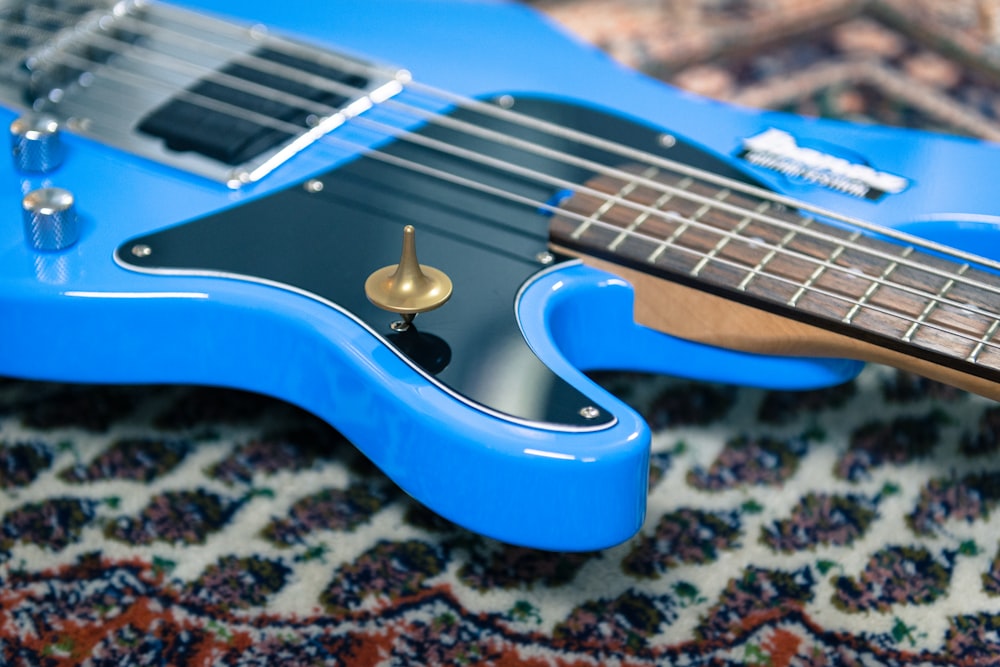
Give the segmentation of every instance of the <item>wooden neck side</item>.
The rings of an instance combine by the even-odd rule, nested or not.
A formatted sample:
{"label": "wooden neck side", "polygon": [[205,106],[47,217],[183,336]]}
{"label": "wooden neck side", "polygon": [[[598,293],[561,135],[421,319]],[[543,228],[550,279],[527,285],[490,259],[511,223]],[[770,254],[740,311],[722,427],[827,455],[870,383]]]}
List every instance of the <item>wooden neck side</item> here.
{"label": "wooden neck side", "polygon": [[627,178],[600,177],[586,184],[585,193],[571,197],[554,218],[550,232],[554,248],[627,279],[636,287],[636,319],[639,323],[688,340],[755,353],[850,358],[893,365],[1000,400],[1000,341],[993,340],[1000,326],[1000,279],[996,274],[964,262],[940,257],[910,245],[892,243],[814,219],[764,199],[730,191],[686,176],[649,169],[629,169]]}

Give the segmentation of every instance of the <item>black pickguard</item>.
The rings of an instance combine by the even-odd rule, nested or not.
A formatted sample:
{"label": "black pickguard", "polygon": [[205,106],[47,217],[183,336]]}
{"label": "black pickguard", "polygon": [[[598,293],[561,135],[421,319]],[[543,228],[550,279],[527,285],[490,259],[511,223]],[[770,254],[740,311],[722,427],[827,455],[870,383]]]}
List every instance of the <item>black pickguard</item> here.
{"label": "black pickguard", "polygon": [[[514,297],[524,282],[543,268],[536,257],[547,249],[548,216],[533,207],[507,201],[365,156],[320,177],[324,187],[317,193],[298,186],[125,243],[117,252],[122,261],[140,270],[224,273],[289,285],[334,302],[360,319],[457,394],[488,409],[524,420],[574,427],[596,427],[614,420],[603,407],[598,418],[585,419],[579,411],[593,402],[547,369],[532,353],[522,337],[515,318]],[[373,306],[364,295],[364,280],[374,269],[398,262],[403,225],[415,225],[420,261],[447,272],[456,286],[451,301],[442,308],[416,317],[416,330],[399,336],[388,327],[397,317]],[[514,108],[519,112],[733,177],[744,178],[727,164],[682,141],[664,149],[657,130],[589,108],[554,100],[521,98]],[[550,201],[559,193],[528,180],[400,140],[383,148],[387,153],[491,185],[537,201]],[[431,124],[419,133],[580,184],[593,175],[578,168]],[[621,165],[623,158],[460,108],[451,116],[609,165]],[[532,401],[516,395],[496,375],[516,368],[524,387],[531,389]],[[135,244],[147,244],[153,251],[146,257],[137,257],[129,251]]]}

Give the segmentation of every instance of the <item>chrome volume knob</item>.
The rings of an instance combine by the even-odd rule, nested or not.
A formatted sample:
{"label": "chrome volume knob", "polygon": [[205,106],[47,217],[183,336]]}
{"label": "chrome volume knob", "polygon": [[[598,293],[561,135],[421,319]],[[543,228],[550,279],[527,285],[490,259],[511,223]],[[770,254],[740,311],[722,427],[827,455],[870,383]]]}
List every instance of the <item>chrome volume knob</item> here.
{"label": "chrome volume knob", "polygon": [[79,225],[72,192],[61,188],[47,187],[30,191],[22,200],[23,219],[26,239],[33,248],[44,251],[55,251],[67,248],[75,243],[79,236]]}
{"label": "chrome volume knob", "polygon": [[12,155],[15,167],[18,171],[29,173],[48,173],[60,166],[65,155],[58,122],[50,116],[42,115],[27,115],[14,120],[9,127]]}

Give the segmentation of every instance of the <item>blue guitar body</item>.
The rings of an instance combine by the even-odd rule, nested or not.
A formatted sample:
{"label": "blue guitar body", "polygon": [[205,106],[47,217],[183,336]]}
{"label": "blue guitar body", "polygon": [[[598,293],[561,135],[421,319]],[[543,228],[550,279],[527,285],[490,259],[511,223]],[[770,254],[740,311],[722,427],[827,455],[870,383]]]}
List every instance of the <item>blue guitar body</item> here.
{"label": "blue guitar body", "polygon": [[[850,380],[862,367],[857,361],[771,357],[723,350],[674,338],[633,323],[630,284],[579,262],[545,258],[548,218],[543,210],[518,221],[496,239],[515,238],[511,247],[493,248],[494,238],[461,230],[462,220],[489,217],[444,197],[440,219],[431,214],[437,197],[387,179],[382,204],[378,171],[361,158],[367,148],[393,146],[386,136],[349,123],[330,135],[350,143],[316,141],[262,179],[237,188],[108,145],[84,132],[65,134],[66,158],[59,168],[45,174],[24,173],[3,159],[0,204],[8,222],[0,228],[0,374],[19,378],[87,383],[167,383],[223,386],[263,393],[301,406],[335,426],[404,490],[436,512],[472,530],[513,543],[554,550],[590,550],[621,543],[639,530],[644,517],[650,433],[642,418],[582,374],[591,369],[628,369],[787,389],[815,388]],[[343,0],[333,3],[200,0],[181,5],[243,23],[260,23],[302,41],[410,70],[415,80],[464,98],[532,100],[547,118],[571,126],[576,118],[598,130],[607,117],[638,137],[668,135],[753,182],[789,197],[998,259],[996,174],[1000,174],[1000,148],[982,142],[735,108],[676,91],[620,67],[561,33],[529,9],[503,2],[458,0]],[[414,320],[419,330],[441,345],[434,360],[409,355],[388,325],[395,317],[368,307],[362,291],[367,272],[398,260],[401,225],[415,224],[421,261],[454,272],[454,301]],[[906,181],[898,190],[870,199],[750,163],[743,153],[747,141],[777,128],[798,144]],[[37,251],[27,242],[20,220],[23,195],[46,185],[65,188],[74,194],[81,224],[79,241],[62,251]],[[299,281],[297,250],[271,258],[259,273],[245,269],[286,241],[300,241],[310,264]],[[423,123],[382,108],[369,112],[387,126],[420,132]],[[332,214],[314,212],[306,202],[317,179]],[[452,114],[453,100],[420,103],[431,114]],[[25,111],[12,104],[0,110],[5,127]],[[128,254],[143,245],[153,248],[148,258]],[[204,249],[187,263],[186,244]],[[520,343],[497,331],[515,326]],[[494,272],[505,277],[491,289]]]}

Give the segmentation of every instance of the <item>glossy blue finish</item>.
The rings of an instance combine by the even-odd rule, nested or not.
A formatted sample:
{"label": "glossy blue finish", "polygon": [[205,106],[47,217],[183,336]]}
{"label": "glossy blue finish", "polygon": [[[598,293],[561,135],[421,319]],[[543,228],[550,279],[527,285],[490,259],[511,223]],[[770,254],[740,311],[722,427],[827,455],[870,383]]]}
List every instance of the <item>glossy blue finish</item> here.
{"label": "glossy blue finish", "polygon": [[[577,368],[619,367],[682,374],[714,380],[801,389],[841,381],[859,371],[855,362],[776,359],[726,352],[669,338],[630,323],[631,288],[608,275],[573,264],[543,274],[523,291],[516,306],[526,337],[540,358],[599,403],[616,407],[617,424],[606,430],[576,433],[516,423],[478,411],[439,390],[348,316],[303,294],[237,280],[142,275],[119,268],[112,251],[126,239],[258,197],[341,163],[353,155],[334,145],[316,145],[264,181],[240,192],[70,136],[65,164],[50,176],[23,178],[8,160],[0,161],[0,206],[8,222],[0,228],[0,374],[27,378],[110,383],[201,383],[259,391],[301,405],[336,426],[407,492],[452,521],[502,540],[549,549],[596,549],[626,540],[643,522],[650,433],[640,417],[585,378]],[[621,113],[683,136],[722,156],[734,156],[744,139],[773,126],[788,131],[804,142],[834,147],[911,181],[909,189],[878,202],[857,199],[751,167],[759,180],[790,196],[886,225],[903,225],[994,256],[1000,150],[992,144],[882,128],[857,126],[733,108],[664,87],[607,61],[601,54],[566,37],[528,9],[503,3],[462,0],[345,0],[333,3],[202,0],[184,5],[271,25],[275,29],[408,68],[421,81],[467,96],[530,92],[568,98]],[[61,254],[34,252],[23,239],[19,210],[22,193],[46,183],[68,188],[77,195],[82,225],[80,242]],[[379,138],[347,128],[345,133],[371,143]],[[10,123],[18,112],[2,108],[0,122]]]}
{"label": "glossy blue finish", "polygon": [[697,377],[702,380],[800,390],[837,384],[855,377],[863,366],[860,362],[836,359],[804,359],[755,355],[731,351],[679,339],[636,324],[632,321],[634,292],[627,282],[613,275],[577,263],[542,276],[531,283],[517,305],[522,329],[537,355],[562,377],[584,383],[579,370],[625,370]]}

